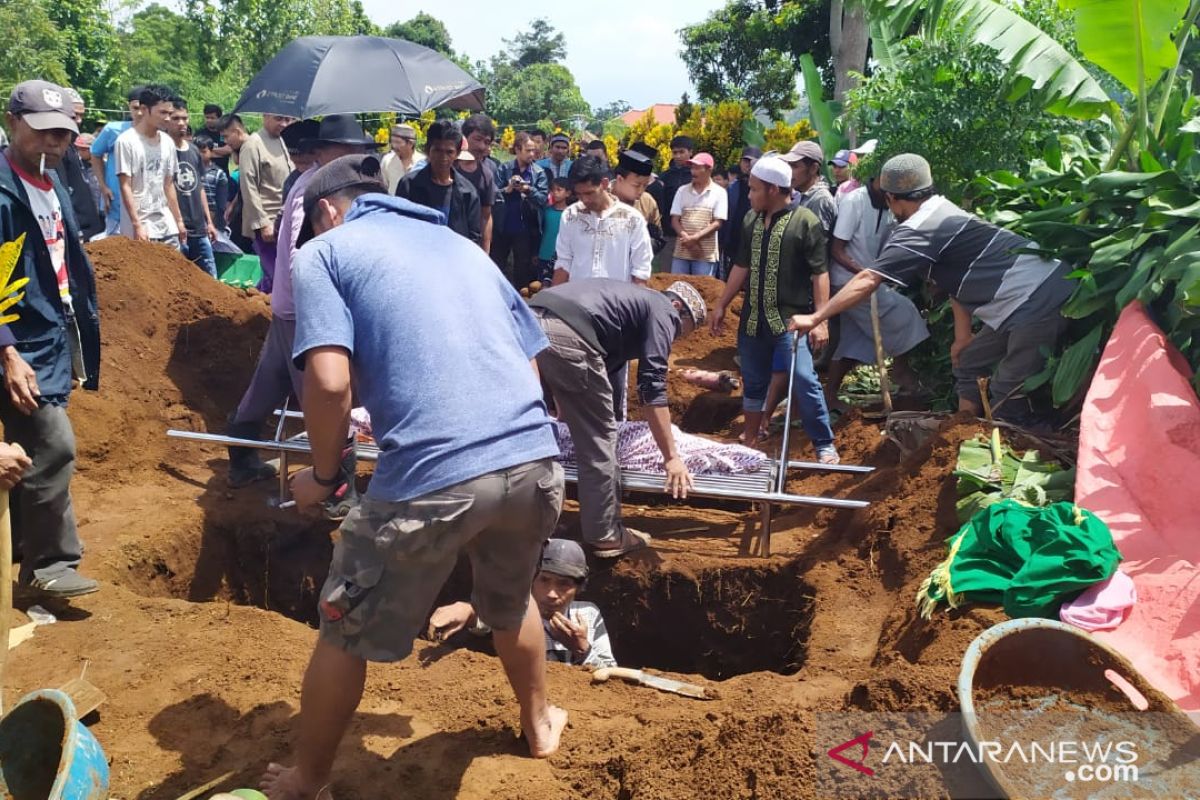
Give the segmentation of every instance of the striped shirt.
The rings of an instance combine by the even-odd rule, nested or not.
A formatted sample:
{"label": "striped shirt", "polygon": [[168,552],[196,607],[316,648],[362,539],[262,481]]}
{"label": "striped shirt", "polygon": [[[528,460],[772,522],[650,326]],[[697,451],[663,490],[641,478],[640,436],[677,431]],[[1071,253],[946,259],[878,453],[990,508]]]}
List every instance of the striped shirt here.
{"label": "striped shirt", "polygon": [[1044,314],[1061,307],[1073,290],[1073,284],[1065,279],[1066,267],[1061,261],[1046,259],[1032,252],[1037,246],[1028,239],[975,217],[938,194],[925,201],[916,213],[895,228],[879,256],[868,269],[903,287],[916,278],[931,280],[970,310],[978,320],[998,331],[1014,320],[1016,312],[1035,307]]}

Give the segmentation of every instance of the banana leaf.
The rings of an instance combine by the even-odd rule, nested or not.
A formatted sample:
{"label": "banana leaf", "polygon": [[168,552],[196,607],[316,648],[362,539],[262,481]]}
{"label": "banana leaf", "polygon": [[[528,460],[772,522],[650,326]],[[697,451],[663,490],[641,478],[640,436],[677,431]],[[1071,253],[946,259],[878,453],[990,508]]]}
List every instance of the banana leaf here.
{"label": "banana leaf", "polygon": [[1099,358],[1098,347],[1103,334],[1103,328],[1097,325],[1082,338],[1064,351],[1059,362],[1059,368],[1054,377],[1051,388],[1053,402],[1057,406],[1063,405],[1073,398],[1090,376]]}
{"label": "banana leaf", "polygon": [[1179,54],[1171,37],[1187,10],[1189,0],[1060,0],[1061,6],[1074,12],[1075,37],[1083,56],[1109,73],[1133,94],[1144,92],[1167,70],[1175,65]]}
{"label": "banana leaf", "polygon": [[1064,468],[1054,461],[1043,461],[1037,450],[1029,450],[1020,458],[1010,447],[1002,446],[1001,477],[999,481],[991,479],[993,458],[990,445],[986,440],[978,438],[961,443],[954,473],[957,491],[956,512],[960,523],[964,523],[980,510],[1004,499],[1015,499],[1023,504],[1041,506],[1073,498],[1074,470]]}

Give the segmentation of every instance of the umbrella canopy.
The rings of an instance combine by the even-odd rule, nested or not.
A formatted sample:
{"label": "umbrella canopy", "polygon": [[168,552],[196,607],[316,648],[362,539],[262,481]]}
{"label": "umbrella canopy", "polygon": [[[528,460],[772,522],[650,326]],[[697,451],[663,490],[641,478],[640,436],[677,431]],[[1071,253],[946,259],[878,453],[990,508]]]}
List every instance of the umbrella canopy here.
{"label": "umbrella canopy", "polygon": [[404,40],[365,36],[318,36],[298,38],[287,45],[256,75],[242,95],[233,111],[278,114],[302,119],[337,113],[395,112],[412,117],[441,106],[481,110],[484,91],[480,83],[446,57],[430,49]]}

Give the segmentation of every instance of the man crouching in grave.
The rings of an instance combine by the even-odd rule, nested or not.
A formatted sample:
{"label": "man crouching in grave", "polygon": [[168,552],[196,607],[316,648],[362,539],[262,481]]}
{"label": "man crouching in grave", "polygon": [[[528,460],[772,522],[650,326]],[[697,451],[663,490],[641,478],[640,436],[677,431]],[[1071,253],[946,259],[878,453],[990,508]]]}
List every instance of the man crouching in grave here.
{"label": "man crouching in grave", "polygon": [[[550,539],[544,548],[538,573],[533,582],[532,595],[540,613],[544,632],[547,661],[594,668],[617,667],[600,609],[592,603],[575,599],[585,588],[589,571],[583,548],[575,541],[563,539]],[[429,637],[437,641],[444,641],[465,628],[475,635],[485,635],[491,631],[478,617],[471,603],[462,601],[435,609],[430,619]]]}

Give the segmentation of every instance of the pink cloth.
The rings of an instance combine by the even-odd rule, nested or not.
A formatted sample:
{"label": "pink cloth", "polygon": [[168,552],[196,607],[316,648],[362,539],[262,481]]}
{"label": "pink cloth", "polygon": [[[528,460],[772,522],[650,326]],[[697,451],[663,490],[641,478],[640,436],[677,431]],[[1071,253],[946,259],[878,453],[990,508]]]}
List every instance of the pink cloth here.
{"label": "pink cloth", "polygon": [[1200,545],[1197,482],[1200,471],[1200,403],[1189,382],[1191,371],[1184,359],[1149,318],[1140,302],[1126,306],[1107,344],[1082,412],[1075,502],[1092,511],[1109,525],[1115,542],[1125,558],[1121,568],[1137,583],[1138,602],[1126,622],[1115,630],[1096,635],[1128,657],[1143,675],[1175,700],[1184,711],[1200,711]]}
{"label": "pink cloth", "polygon": [[1128,611],[1137,602],[1136,588],[1131,578],[1119,569],[1112,576],[1095,584],[1073,600],[1063,604],[1060,610],[1060,620],[1087,631],[1111,630],[1119,626],[1125,619]]}

